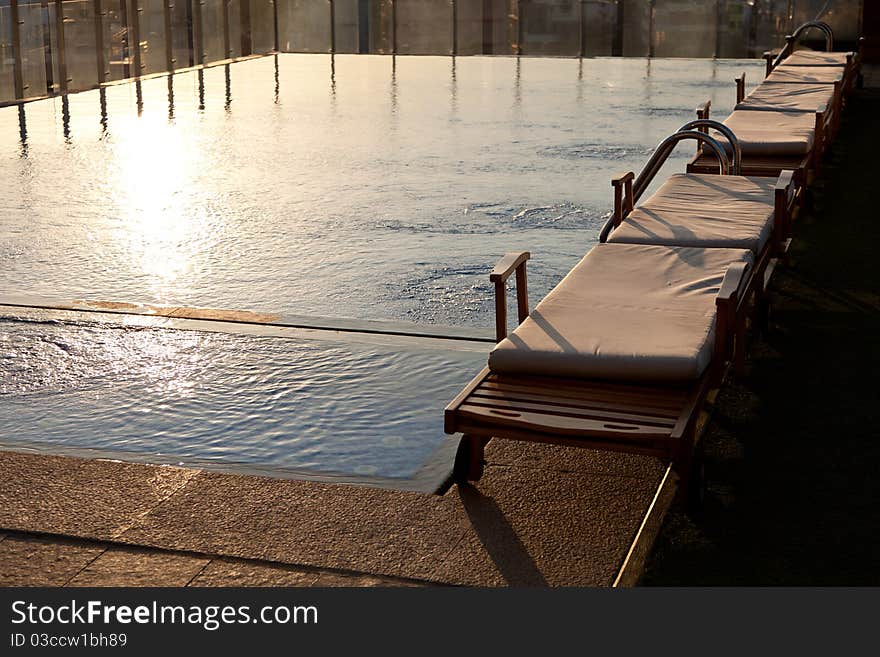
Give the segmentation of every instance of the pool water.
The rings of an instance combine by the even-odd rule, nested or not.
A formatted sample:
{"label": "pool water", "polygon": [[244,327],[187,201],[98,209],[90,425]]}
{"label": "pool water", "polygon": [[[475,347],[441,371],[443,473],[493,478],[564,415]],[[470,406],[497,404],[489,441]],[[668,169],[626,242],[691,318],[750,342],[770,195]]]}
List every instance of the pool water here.
{"label": "pool water", "polygon": [[70,451],[185,466],[233,467],[291,475],[311,474],[328,479],[381,481],[417,479],[413,487],[436,488],[449,473],[455,444],[443,431],[443,407],[486,362],[486,344],[463,342],[340,337],[324,332],[290,337],[165,328],[149,323],[115,324],[39,311],[25,311],[0,319],[0,445]]}
{"label": "pool water", "polygon": [[[694,116],[694,106],[711,98],[716,115],[726,115],[735,100],[733,77],[745,70],[752,83],[761,79],[762,61],[694,60],[399,57],[284,54],[193,72],[129,83],[89,92],[27,104],[0,109],[0,260],[3,266],[0,293],[243,309],[492,328],[492,291],[487,274],[498,257],[509,250],[531,250],[530,287],[533,299],[540,299],[595,242],[611,206],[610,175],[639,168],[658,141]],[[683,145],[668,166],[681,170],[691,150]]]}

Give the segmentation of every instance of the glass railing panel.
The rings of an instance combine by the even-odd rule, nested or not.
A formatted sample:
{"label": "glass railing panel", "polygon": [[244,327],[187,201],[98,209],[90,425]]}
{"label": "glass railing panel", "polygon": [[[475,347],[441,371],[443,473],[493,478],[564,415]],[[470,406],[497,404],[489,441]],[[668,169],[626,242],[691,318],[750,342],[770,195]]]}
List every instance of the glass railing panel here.
{"label": "glass railing panel", "polygon": [[331,47],[331,35],[330,20],[331,16],[330,3],[326,0],[280,0],[278,5],[279,39],[283,50],[298,52],[329,52]]}
{"label": "glass railing panel", "polygon": [[224,28],[224,12],[225,0],[203,0],[201,7],[203,43],[203,59],[205,63],[226,59]]}
{"label": "glass railing panel", "polygon": [[703,0],[665,0],[655,5],[653,20],[653,36],[654,40],[653,55],[657,57],[693,57],[700,58],[713,57],[716,51],[717,29],[717,3]]}
{"label": "glass railing panel", "polygon": [[0,6],[0,102],[7,102],[15,99],[14,76],[14,64],[15,60],[12,42],[12,25],[11,6]]}
{"label": "glass railing panel", "polygon": [[450,0],[397,0],[396,13],[397,52],[403,54],[447,54],[451,52],[453,43],[452,26],[453,13]]}
{"label": "glass railing panel", "polygon": [[270,52],[275,49],[274,22],[274,0],[250,0],[251,52],[257,54]]}
{"label": "glass railing panel", "polygon": [[138,17],[138,37],[141,65],[141,74],[146,75],[167,70],[167,61],[165,47],[165,24],[163,0],[133,0],[133,4],[139,8]]}
{"label": "glass railing panel", "polygon": [[98,84],[98,58],[94,4],[93,0],[75,0],[62,3],[64,37],[65,59],[68,81],[68,90],[75,91],[93,88]]}
{"label": "glass railing panel", "polygon": [[242,19],[241,10],[241,0],[227,0],[228,21],[229,29],[229,50],[228,57],[240,57],[242,54],[242,36],[241,23]]}
{"label": "glass railing panel", "polygon": [[456,41],[456,54],[465,55],[479,54],[483,52],[483,23],[482,0],[456,0],[456,24],[457,28]]}
{"label": "glass railing panel", "polygon": [[38,1],[30,3],[19,2],[20,35],[22,52],[22,73],[23,97],[38,97],[47,95],[47,78],[46,51],[50,42],[47,28],[48,16],[46,11]]}
{"label": "glass railing panel", "polygon": [[193,53],[193,34],[192,30],[193,14],[191,0],[169,0],[170,8],[173,69],[187,68],[194,65],[195,61]]}
{"label": "glass railing panel", "polygon": [[101,26],[104,61],[105,80],[119,80],[138,75],[138,70],[135,65],[134,57],[136,49],[136,40],[134,36],[134,30],[129,30],[127,21],[129,16],[134,20],[132,13],[134,8],[131,0],[101,0]]}
{"label": "glass railing panel", "polygon": [[529,55],[560,55],[577,56],[580,51],[581,4],[579,0],[521,0],[520,5],[521,14],[519,19],[521,23],[521,53]]}
{"label": "glass railing panel", "polygon": [[616,0],[586,0],[582,3],[583,19],[583,56],[609,56],[615,54],[615,45],[619,37],[617,28],[618,6]]}

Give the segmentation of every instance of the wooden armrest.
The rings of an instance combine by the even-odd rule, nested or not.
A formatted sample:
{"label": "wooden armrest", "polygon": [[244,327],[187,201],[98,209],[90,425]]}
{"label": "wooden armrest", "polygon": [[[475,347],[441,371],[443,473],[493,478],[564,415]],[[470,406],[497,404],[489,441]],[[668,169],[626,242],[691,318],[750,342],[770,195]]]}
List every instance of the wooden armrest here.
{"label": "wooden armrest", "polygon": [[490,282],[505,282],[513,273],[518,267],[530,259],[530,252],[508,252],[498,262],[490,273]]}
{"label": "wooden armrest", "polygon": [[775,190],[778,192],[788,192],[793,182],[794,175],[794,171],[790,170],[782,170],[775,184]]}
{"label": "wooden armrest", "polygon": [[746,274],[750,267],[750,263],[740,262],[729,265],[724,277],[716,299],[716,305],[720,305],[736,301],[738,293]]}
{"label": "wooden armrest", "polygon": [[501,341],[507,336],[507,311],[505,283],[512,273],[516,271],[516,281],[518,316],[520,323],[524,322],[529,313],[526,268],[526,263],[530,257],[530,252],[509,252],[502,257],[490,274],[490,281],[494,283],[495,291],[496,326],[496,343]]}
{"label": "wooden armrest", "polygon": [[745,82],[746,74],[744,71],[741,75],[735,78],[736,88],[736,104],[742,102],[745,97]]}
{"label": "wooden armrest", "polygon": [[630,171],[618,174],[613,177],[611,181],[612,186],[616,188],[619,187],[625,183],[634,180],[634,172]]}
{"label": "wooden armrest", "polygon": [[710,114],[711,100],[707,100],[704,104],[701,105],[696,108],[697,117],[700,119],[708,119]]}

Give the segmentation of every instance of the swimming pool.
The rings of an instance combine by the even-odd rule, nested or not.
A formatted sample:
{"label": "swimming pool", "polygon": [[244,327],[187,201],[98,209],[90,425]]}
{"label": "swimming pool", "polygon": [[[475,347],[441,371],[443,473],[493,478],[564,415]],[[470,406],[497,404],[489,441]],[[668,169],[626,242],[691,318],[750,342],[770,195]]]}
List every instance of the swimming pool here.
{"label": "swimming pool", "polygon": [[[443,435],[442,408],[485,363],[487,342],[419,338],[387,334],[424,332],[429,325],[457,326],[433,332],[490,333],[494,322],[488,271],[504,251],[531,250],[529,277],[532,300],[541,298],[594,243],[611,205],[609,177],[620,170],[639,169],[656,142],[692,117],[694,105],[710,98],[718,114],[732,109],[734,76],[745,69],[756,82],[764,64],[751,61],[597,59],[593,60],[280,55],[58,98],[0,110],[0,263],[0,303],[44,297],[255,310],[274,314],[330,317],[316,324],[337,329],[348,318],[391,321],[376,333],[203,323],[146,317],[0,307],[0,447],[32,449],[434,490],[449,473],[455,441]],[[683,168],[688,152],[680,151],[667,166]]]}
{"label": "swimming pool", "polygon": [[[733,78],[743,70],[757,83],[762,73],[762,62],[720,60],[550,59],[342,56],[284,54],[255,60],[204,70],[202,90],[196,71],[145,80],[111,87],[69,96],[67,106],[58,98],[26,104],[22,122],[17,107],[0,108],[0,260],[4,268],[0,293],[58,296],[488,327],[493,326],[488,270],[505,250],[531,250],[530,283],[533,298],[541,298],[595,242],[611,203],[609,178],[619,170],[638,169],[659,139],[693,117],[693,107],[711,97],[716,115],[730,111],[734,98]],[[669,166],[684,166],[685,148]]]}

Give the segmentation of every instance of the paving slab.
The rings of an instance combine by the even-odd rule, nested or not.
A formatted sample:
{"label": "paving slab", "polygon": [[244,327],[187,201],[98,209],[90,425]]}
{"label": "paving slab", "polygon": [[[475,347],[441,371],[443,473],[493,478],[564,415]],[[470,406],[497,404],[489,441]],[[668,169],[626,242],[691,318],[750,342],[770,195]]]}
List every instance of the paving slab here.
{"label": "paving slab", "polygon": [[469,530],[434,575],[437,580],[481,586],[609,586],[614,580],[662,477],[653,480],[529,469],[526,477],[523,469],[490,465],[479,484],[456,486],[446,496],[456,497],[469,518]]}
{"label": "paving slab", "polygon": [[428,583],[420,584],[416,582],[399,580],[365,575],[355,575],[332,573],[324,573],[319,576],[313,587],[352,587],[367,588],[390,587],[411,587],[426,586]]}
{"label": "paving slab", "polygon": [[0,451],[0,470],[4,475],[0,480],[0,526],[6,529],[59,534],[107,540],[124,531],[140,517],[197,476],[199,471],[179,468],[4,451]]}
{"label": "paving slab", "polygon": [[19,535],[12,535],[4,538],[0,543],[0,586],[6,587],[17,586],[61,586],[65,584],[104,551],[104,547],[82,541],[56,538]]}
{"label": "paving slab", "polygon": [[300,570],[292,567],[225,559],[213,559],[200,574],[188,584],[192,587],[306,587],[314,585],[319,577],[318,573]]}
{"label": "paving slab", "polygon": [[460,506],[440,496],[309,482],[213,473],[203,473],[170,499],[144,516],[119,538],[125,542],[174,549],[403,578],[427,579],[464,533],[466,517]]}
{"label": "paving slab", "polygon": [[124,586],[128,587],[147,586],[185,586],[203,570],[210,561],[209,557],[197,557],[145,549],[112,547],[102,554],[68,582],[68,586],[95,587]]}

